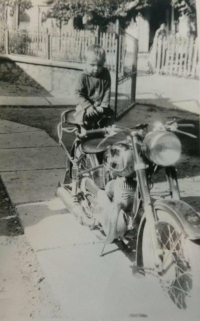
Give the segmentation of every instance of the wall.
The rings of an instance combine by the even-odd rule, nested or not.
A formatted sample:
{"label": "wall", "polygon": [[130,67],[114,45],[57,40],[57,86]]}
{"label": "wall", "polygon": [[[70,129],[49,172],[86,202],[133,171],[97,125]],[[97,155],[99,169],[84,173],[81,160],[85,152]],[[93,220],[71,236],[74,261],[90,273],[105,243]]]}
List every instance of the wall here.
{"label": "wall", "polygon": [[[33,3],[33,7],[27,10],[22,14],[20,16],[19,29],[24,30],[22,29],[26,29],[32,32],[46,32],[48,28],[49,33],[55,33],[59,34],[60,32],[59,23],[53,18],[48,18],[47,20],[47,14],[50,8],[50,6],[46,5],[45,2],[44,3],[40,5],[35,5],[37,4]],[[73,26],[73,19],[70,19],[68,23],[68,24],[63,23],[62,26],[62,33],[64,33],[68,30],[70,29],[74,29]]]}
{"label": "wall", "polygon": [[25,13],[20,15],[20,18],[19,29],[26,29],[33,32],[34,31],[41,32],[46,31],[47,27],[50,31],[51,27],[51,19],[47,19],[44,23],[43,18],[47,13],[49,9],[49,6],[38,6],[34,5],[33,7],[25,11]]}
{"label": "wall", "polygon": [[[74,85],[77,78],[83,68],[83,65],[75,64],[58,63],[50,62],[48,63],[39,59],[27,58],[23,57],[16,58],[16,56],[9,55],[9,57],[0,57],[0,64],[1,78],[3,81],[7,77],[14,82],[17,83],[30,86],[39,86],[45,89],[49,93],[53,96],[62,98],[72,96],[73,98],[74,92]],[[23,59],[25,62],[19,61]]]}
{"label": "wall", "polygon": [[[136,22],[132,21],[128,27],[127,26],[126,32],[133,37],[139,40],[139,52],[146,53],[148,53],[149,49],[149,39],[150,31],[149,20],[149,16],[148,12],[146,12],[143,17],[141,14],[138,14],[136,18]],[[129,47],[133,48],[132,40],[131,39],[127,37],[127,47]]]}

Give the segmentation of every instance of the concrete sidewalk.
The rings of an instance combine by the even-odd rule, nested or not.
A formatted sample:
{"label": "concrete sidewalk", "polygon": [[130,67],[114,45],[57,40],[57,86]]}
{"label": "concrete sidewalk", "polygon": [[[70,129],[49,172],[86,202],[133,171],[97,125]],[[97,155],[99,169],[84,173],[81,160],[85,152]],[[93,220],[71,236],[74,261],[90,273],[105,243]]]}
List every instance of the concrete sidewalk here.
{"label": "concrete sidewalk", "polygon": [[[199,312],[193,311],[189,314],[178,311],[166,300],[161,290],[157,285],[154,278],[139,278],[132,276],[132,268],[135,258],[134,252],[126,256],[114,243],[106,247],[106,254],[103,258],[99,257],[102,247],[102,241],[98,233],[80,225],[71,214],[66,211],[62,203],[54,196],[58,181],[62,180],[65,170],[64,152],[53,139],[41,130],[12,122],[0,120],[0,155],[1,161],[0,174],[11,200],[16,207],[28,241],[35,252],[42,267],[53,294],[60,304],[63,317],[70,320],[83,321],[87,320],[106,321],[122,321],[141,320],[142,316],[150,320],[158,320],[158,316],[162,316],[162,321],[172,319],[179,321],[191,319],[195,321],[199,320]],[[200,177],[194,177],[180,180],[180,187],[183,197],[200,197]],[[160,190],[165,190],[167,185],[163,184]],[[154,304],[159,301],[159,305]]]}
{"label": "concrete sidewalk", "polygon": [[138,77],[137,82],[137,88],[136,101],[142,104],[154,105],[160,107],[176,109],[180,109],[191,112],[196,114],[200,114],[200,103],[199,105],[200,97],[200,85],[198,80],[182,78],[174,77],[170,76],[152,75],[144,76]]}
{"label": "concrete sidewalk", "polygon": [[[181,78],[169,76],[153,75],[149,75],[144,72],[138,74],[137,83],[136,102],[143,104],[153,105],[159,107],[180,109],[188,111],[193,113],[200,114],[200,107],[199,102],[200,88],[198,80]],[[35,106],[48,107],[74,105],[76,102],[73,93],[62,93],[62,98],[58,92],[58,96],[50,97],[12,97],[6,96],[0,97],[0,106],[28,106],[26,107]],[[123,95],[127,88],[131,85],[125,82],[122,87],[119,85],[119,93]],[[112,91],[114,91],[114,83],[113,85]]]}

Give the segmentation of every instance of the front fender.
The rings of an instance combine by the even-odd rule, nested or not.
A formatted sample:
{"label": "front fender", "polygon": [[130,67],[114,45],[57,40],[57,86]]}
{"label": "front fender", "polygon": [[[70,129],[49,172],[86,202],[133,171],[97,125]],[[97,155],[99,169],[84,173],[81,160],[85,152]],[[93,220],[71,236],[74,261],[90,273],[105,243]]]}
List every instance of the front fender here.
{"label": "front fender", "polygon": [[168,214],[174,217],[175,220],[180,224],[181,224],[186,234],[190,240],[196,240],[200,239],[200,215],[189,205],[183,201],[179,200],[172,200],[174,199],[168,200],[162,199],[156,201],[153,206],[154,210],[162,210],[166,212],[166,216]]}
{"label": "front fender", "polygon": [[[177,223],[181,225],[187,237],[191,240],[200,240],[200,215],[190,206],[186,203],[180,200],[168,200],[162,199],[156,201],[153,205],[154,211],[158,210],[162,210],[166,212],[166,215],[171,215],[177,222]],[[142,267],[143,265],[142,245],[143,237],[143,233],[146,219],[144,214],[141,220],[138,231],[136,249],[136,258],[137,266]]]}

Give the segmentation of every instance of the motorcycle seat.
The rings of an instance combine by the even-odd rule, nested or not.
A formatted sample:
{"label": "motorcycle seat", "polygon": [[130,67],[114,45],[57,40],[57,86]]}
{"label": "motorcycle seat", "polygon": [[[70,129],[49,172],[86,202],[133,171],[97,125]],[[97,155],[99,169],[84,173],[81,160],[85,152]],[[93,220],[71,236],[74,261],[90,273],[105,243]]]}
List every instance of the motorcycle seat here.
{"label": "motorcycle seat", "polygon": [[66,123],[76,125],[77,123],[77,122],[74,116],[75,110],[73,109],[69,109],[71,110],[66,111],[64,115],[65,119],[65,121]]}
{"label": "motorcycle seat", "polygon": [[[99,116],[95,116],[91,118],[88,120],[86,115],[84,115],[83,121],[87,128],[89,124],[89,127],[91,127],[87,129],[89,129],[101,127],[111,126],[109,125],[113,124],[113,112],[111,109],[107,109],[109,110],[106,110],[104,115]],[[75,109],[71,109],[64,112],[64,119],[65,123],[67,123],[71,125],[78,125],[76,118],[74,116],[76,111]]]}
{"label": "motorcycle seat", "polygon": [[99,137],[97,138],[95,137],[91,138],[87,138],[87,139],[82,141],[81,144],[82,149],[84,153],[89,154],[95,154],[99,153],[104,152],[107,148],[115,143],[119,142],[119,139],[121,139],[123,140],[125,137],[121,135],[120,138],[119,137],[119,135],[118,135],[109,138],[98,147],[100,148],[97,148],[100,143],[103,139],[103,137]]}

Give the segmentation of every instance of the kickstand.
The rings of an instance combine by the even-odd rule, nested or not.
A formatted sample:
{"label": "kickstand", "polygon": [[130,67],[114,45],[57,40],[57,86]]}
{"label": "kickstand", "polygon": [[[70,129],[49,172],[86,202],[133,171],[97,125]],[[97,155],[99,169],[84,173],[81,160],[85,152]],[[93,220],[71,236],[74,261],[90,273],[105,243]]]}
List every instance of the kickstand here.
{"label": "kickstand", "polygon": [[103,254],[106,244],[104,244],[101,252],[100,256],[103,256]]}

